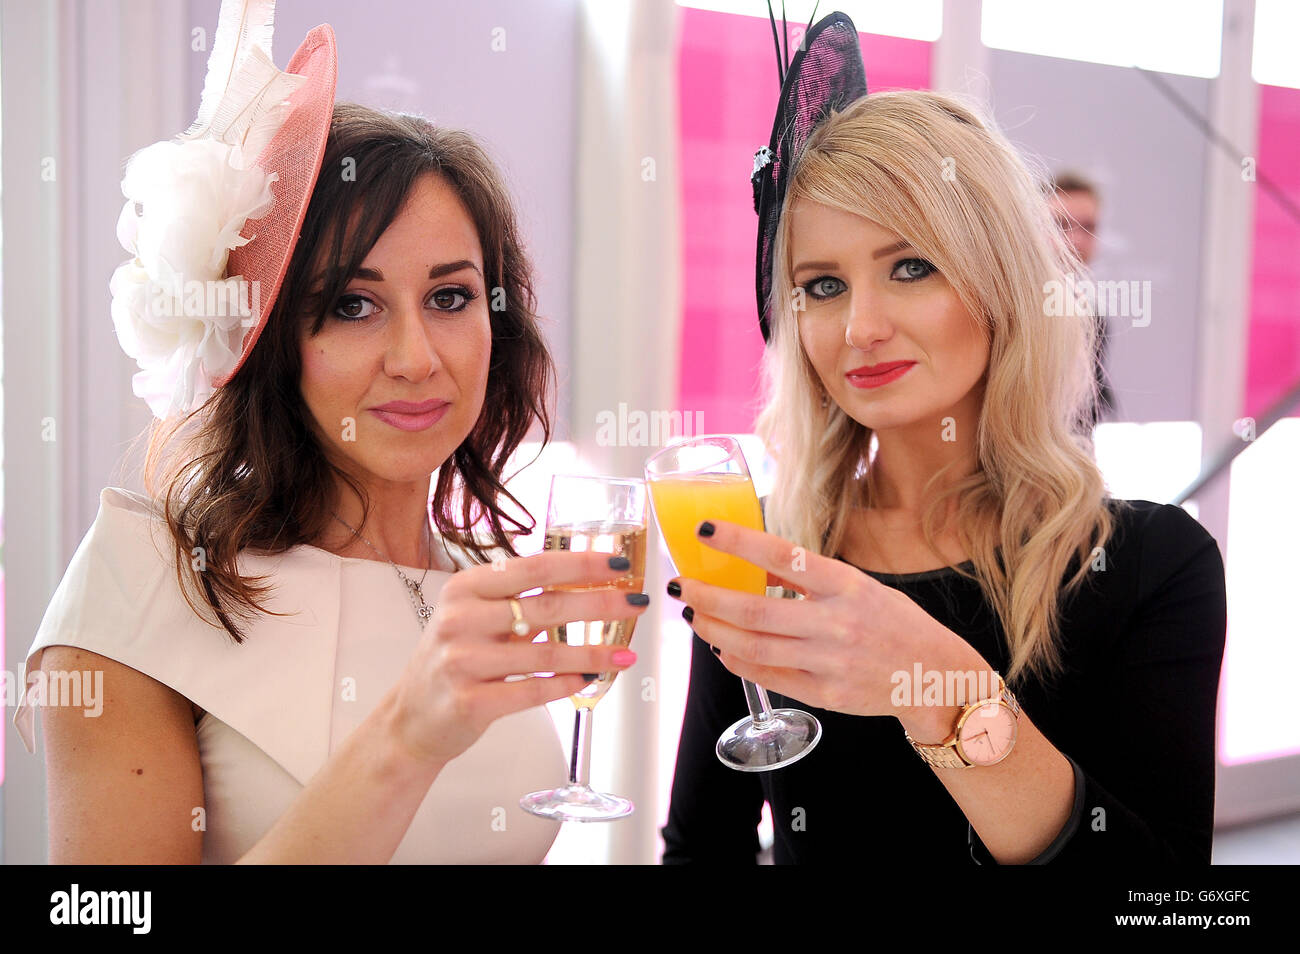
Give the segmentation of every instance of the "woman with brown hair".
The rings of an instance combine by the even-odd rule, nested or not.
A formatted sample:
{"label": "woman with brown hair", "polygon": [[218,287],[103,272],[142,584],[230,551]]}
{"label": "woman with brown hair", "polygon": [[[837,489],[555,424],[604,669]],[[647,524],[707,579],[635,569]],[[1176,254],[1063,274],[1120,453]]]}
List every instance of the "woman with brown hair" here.
{"label": "woman with brown hair", "polygon": [[[512,539],[531,526],[508,511],[502,469],[535,422],[549,438],[548,387],[554,370],[538,329],[528,263],[501,178],[471,136],[334,100],[334,43],[328,25],[313,30],[283,74],[269,64],[269,21],[247,49],[219,31],[208,76],[264,72],[229,89],[281,89],[289,103],[231,103],[206,86],[198,120],[185,137],[144,150],[128,165],[121,235],[135,257],[114,275],[114,318],[122,345],[142,364],[135,386],[157,415],[146,463],[147,497],[111,487],[55,595],[29,653],[27,687],[15,721],[32,751],[32,708],[44,702],[51,861],[87,863],[272,862],[538,862],[546,855],[558,826],[514,809],[520,794],[564,782],[565,758],[543,703],[570,695],[601,672],[625,669],[636,657],[625,649],[532,645],[532,636],[565,620],[629,618],[643,612],[647,597],[614,591],[517,596],[538,587],[614,581],[627,565],[597,554],[548,554],[516,559]],[[245,322],[187,309],[186,287],[206,276],[207,289],[248,281],[254,306]],[[103,680],[98,714],[60,705],[44,688],[77,675]],[[197,234],[210,222],[219,254]],[[257,115],[241,129],[222,117]]]}

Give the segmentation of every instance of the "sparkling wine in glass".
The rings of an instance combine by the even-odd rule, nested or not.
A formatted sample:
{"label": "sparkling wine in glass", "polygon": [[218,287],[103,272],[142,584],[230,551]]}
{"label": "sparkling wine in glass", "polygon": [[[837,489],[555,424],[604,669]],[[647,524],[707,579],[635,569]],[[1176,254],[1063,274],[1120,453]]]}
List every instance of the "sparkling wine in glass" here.
{"label": "sparkling wine in glass", "polygon": [[[647,528],[644,484],[641,480],[559,475],[552,480],[544,549],[550,551],[597,552],[626,557],[631,565],[625,575],[607,584],[558,585],[548,590],[576,592],[610,589],[639,594],[644,588]],[[617,672],[600,673],[571,699],[576,708],[568,785],[561,788],[531,793],[520,800],[521,807],[538,816],[569,821],[604,821],[631,815],[635,805],[624,797],[595,791],[589,786],[590,738],[594,707],[611,687]],[[550,642],[572,646],[629,645],[636,622],[636,617],[620,620],[576,621],[548,628]]]}
{"label": "sparkling wine in glass", "polygon": [[[761,531],[765,529],[761,510],[739,442],[731,436],[701,436],[673,443],[646,461],[645,470],[655,515],[679,576],[759,595],[783,595],[783,587],[766,587],[767,571],[744,560],[705,545],[695,531],[704,520],[723,520]],[[791,764],[810,752],[821,738],[820,721],[803,710],[788,708],[773,710],[765,690],[747,679],[742,681],[750,714],[727,729],[718,740],[715,753],[727,767],[746,772],[768,771]]]}

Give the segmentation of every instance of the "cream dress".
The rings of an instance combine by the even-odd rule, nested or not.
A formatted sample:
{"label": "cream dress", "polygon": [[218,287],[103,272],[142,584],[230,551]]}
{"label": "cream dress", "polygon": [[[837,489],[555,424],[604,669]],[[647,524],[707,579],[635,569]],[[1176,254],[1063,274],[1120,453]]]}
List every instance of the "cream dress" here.
{"label": "cream dress", "polygon": [[[275,588],[267,607],[291,616],[260,615],[246,625],[246,642],[236,645],[225,630],[198,618],[179,592],[166,526],[151,513],[147,498],[120,488],[105,488],[94,523],[84,537],[50,603],[27,657],[23,682],[39,669],[44,648],[57,645],[75,646],[112,658],[170,687],[206,711],[196,728],[203,778],[206,818],[202,862],[221,864],[235,861],[257,842],[397,679],[422,634],[405,586],[387,562],[343,557],[305,544],[273,556],[240,554],[239,569],[245,575],[268,575]],[[393,857],[392,863],[541,863],[558,832],[558,823],[536,818],[518,808],[521,794],[566,783],[566,759],[554,726],[543,706],[498,719],[471,748],[447,765],[431,787]],[[40,702],[24,688],[13,721],[29,753],[34,751],[34,713]],[[450,573],[430,570],[421,589],[432,606]],[[425,571],[402,567],[418,579]]]}

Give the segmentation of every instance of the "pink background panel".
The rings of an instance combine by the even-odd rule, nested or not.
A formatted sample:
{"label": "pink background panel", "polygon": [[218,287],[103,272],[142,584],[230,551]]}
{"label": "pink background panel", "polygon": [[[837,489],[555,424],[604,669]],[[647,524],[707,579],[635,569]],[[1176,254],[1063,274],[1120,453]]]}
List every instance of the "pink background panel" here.
{"label": "pink background panel", "polygon": [[[1263,186],[1256,185],[1245,416],[1260,417],[1271,402],[1279,398],[1300,373],[1300,89],[1264,85],[1260,89],[1259,135],[1257,173],[1271,182],[1287,197],[1284,202]],[[1290,417],[1298,412],[1293,408],[1287,412]]]}

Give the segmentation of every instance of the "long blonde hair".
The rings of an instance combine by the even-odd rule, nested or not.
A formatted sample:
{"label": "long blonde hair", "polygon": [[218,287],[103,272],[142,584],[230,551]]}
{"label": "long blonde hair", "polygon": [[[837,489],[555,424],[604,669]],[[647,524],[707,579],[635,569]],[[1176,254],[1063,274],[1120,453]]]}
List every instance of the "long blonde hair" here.
{"label": "long blonde hair", "polygon": [[[838,554],[853,508],[879,506],[870,457],[872,431],[847,415],[826,392],[800,343],[791,274],[788,209],[799,199],[866,217],[905,239],[943,274],[991,345],[977,436],[979,468],[945,489],[935,490],[959,459],[937,472],[923,490],[922,531],[927,545],[945,563],[936,545],[941,515],[953,510],[956,536],[976,568],[973,577],[1003,624],[1010,652],[1007,682],[1060,671],[1060,605],[1088,579],[1098,547],[1104,547],[1115,527],[1103,478],[1094,461],[1091,435],[1085,422],[1098,393],[1092,363],[1098,326],[1086,307],[1050,316],[1044,298],[1053,281],[1070,288],[1067,275],[1084,271],[1051,217],[1042,172],[1031,168],[979,108],[950,95],[910,90],[874,93],[833,114],[812,134],[792,173],[773,254],[772,340],[763,359],[764,404],[755,426],[777,463],[775,483],[765,508],[769,530],[824,556]],[[1075,558],[1078,569],[1063,582]]]}

